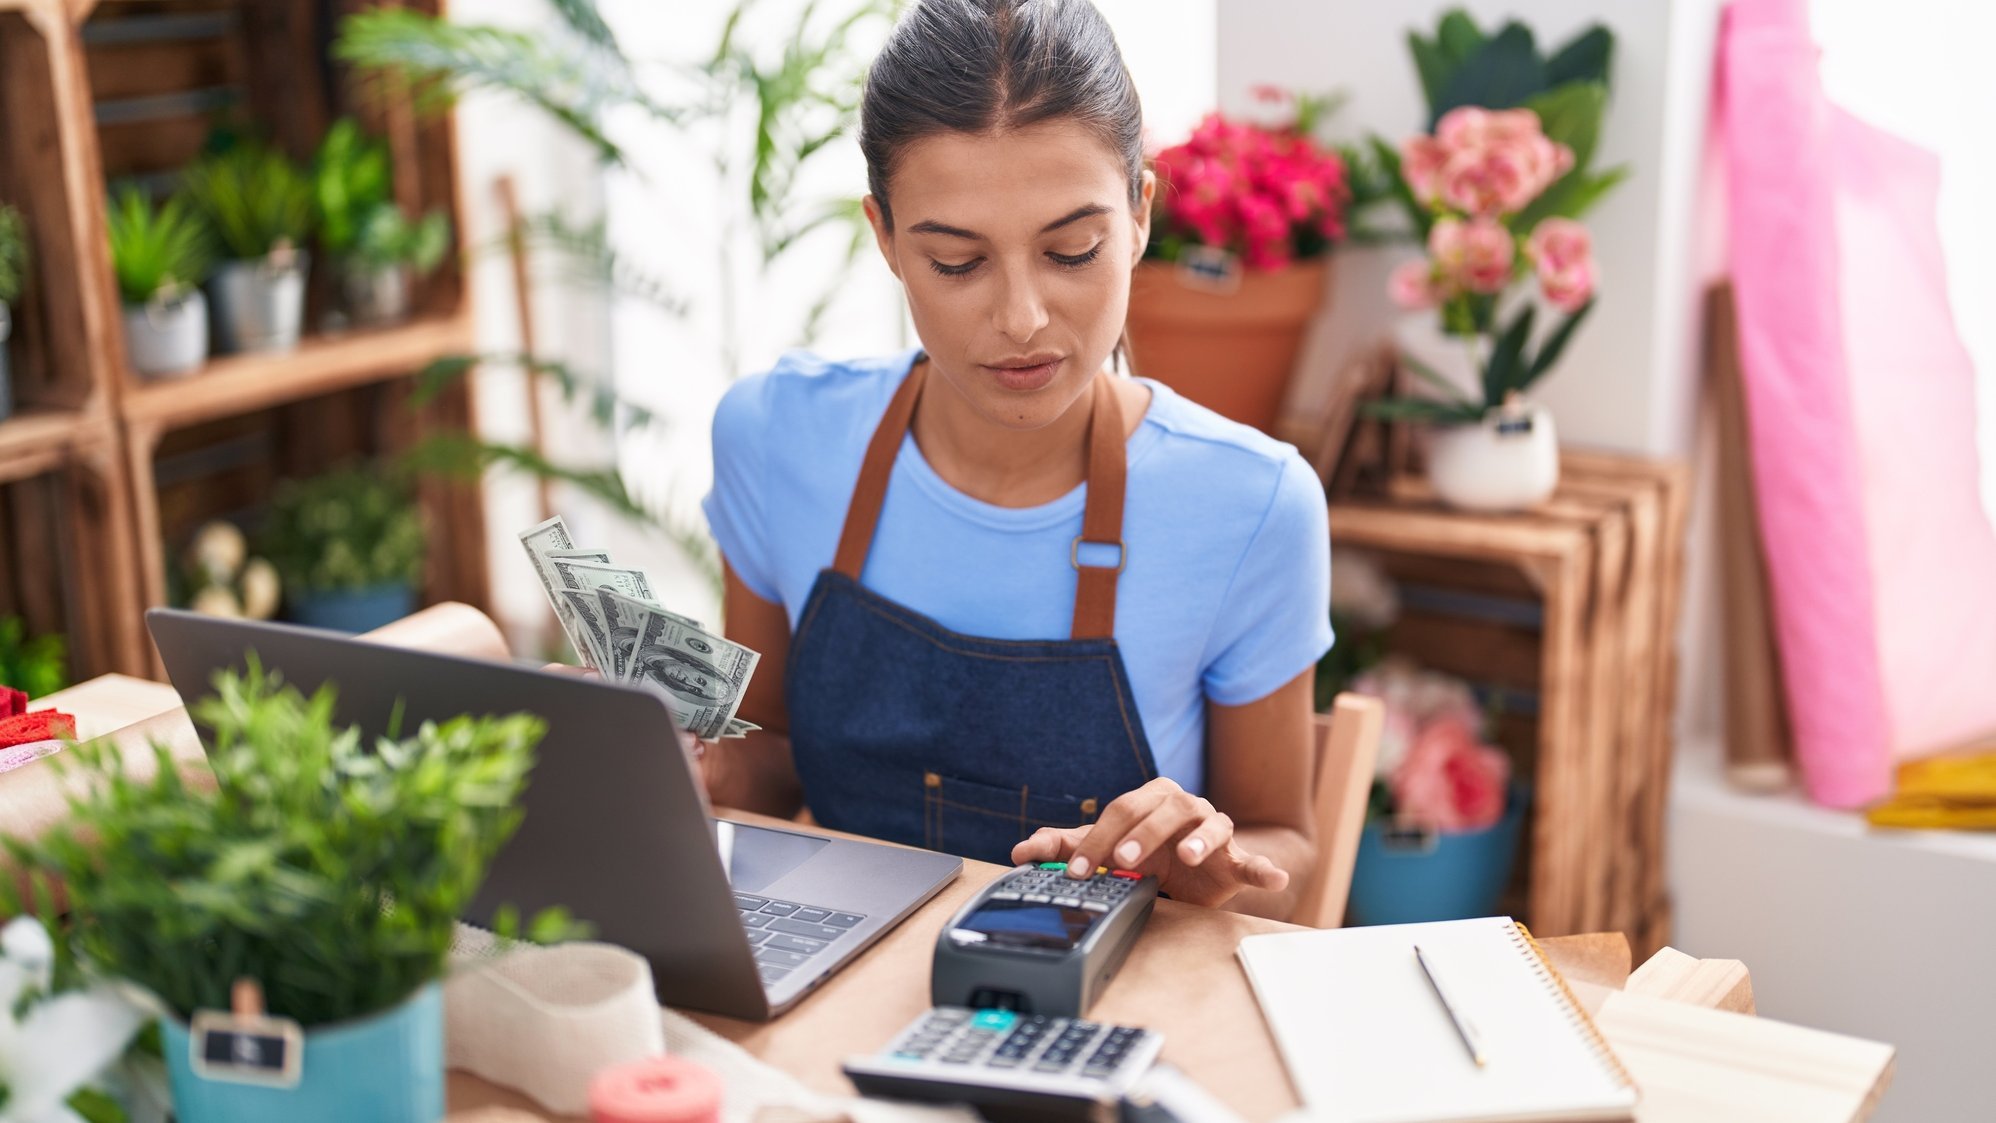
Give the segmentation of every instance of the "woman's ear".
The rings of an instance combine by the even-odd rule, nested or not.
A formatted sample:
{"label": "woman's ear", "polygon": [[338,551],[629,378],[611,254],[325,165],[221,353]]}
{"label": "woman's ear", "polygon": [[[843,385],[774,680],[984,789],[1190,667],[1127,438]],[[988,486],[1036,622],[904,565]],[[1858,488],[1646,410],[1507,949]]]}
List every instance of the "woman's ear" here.
{"label": "woman's ear", "polygon": [[893,234],[878,200],[870,194],[863,198],[862,203],[863,210],[875,236],[877,246],[891,272],[900,280],[900,273],[893,249]]}
{"label": "woman's ear", "polygon": [[1153,170],[1147,168],[1142,171],[1139,205],[1135,217],[1136,242],[1132,268],[1143,259],[1151,232],[1154,199],[1157,187],[1157,179]]}

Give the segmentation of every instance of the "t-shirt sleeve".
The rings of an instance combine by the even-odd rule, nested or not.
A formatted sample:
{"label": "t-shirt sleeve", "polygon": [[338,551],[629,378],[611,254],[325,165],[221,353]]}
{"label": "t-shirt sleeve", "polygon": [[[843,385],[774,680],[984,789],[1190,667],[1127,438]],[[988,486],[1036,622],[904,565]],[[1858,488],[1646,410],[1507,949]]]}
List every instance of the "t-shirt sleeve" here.
{"label": "t-shirt sleeve", "polygon": [[767,517],[768,505],[766,461],[771,429],[771,378],[766,374],[746,378],[728,389],[716,410],[712,426],[713,484],[701,507],[723,557],[748,589],[766,601],[780,603]]}
{"label": "t-shirt sleeve", "polygon": [[1330,567],[1327,505],[1321,483],[1300,455],[1288,454],[1262,520],[1250,541],[1221,604],[1202,679],[1206,697],[1221,705],[1242,705],[1265,697],[1316,663],[1329,651],[1333,638],[1329,620]]}

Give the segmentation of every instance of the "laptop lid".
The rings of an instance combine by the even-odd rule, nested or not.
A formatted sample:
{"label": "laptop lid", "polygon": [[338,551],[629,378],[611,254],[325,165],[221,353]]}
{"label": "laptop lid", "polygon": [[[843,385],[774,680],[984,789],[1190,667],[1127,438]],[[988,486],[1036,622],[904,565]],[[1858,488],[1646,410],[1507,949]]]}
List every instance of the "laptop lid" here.
{"label": "laptop lid", "polygon": [[151,609],[146,620],[173,684],[185,701],[209,695],[217,672],[245,667],[250,653],[308,695],[327,683],[336,688],[335,721],[360,727],[369,739],[386,732],[399,704],[405,729],[466,714],[534,713],[548,726],[522,796],[523,823],[496,858],[465,919],[486,926],[500,906],[513,905],[524,915],[559,905],[593,926],[598,938],[633,950],[650,960],[660,1000],[752,1020],[769,1016],[770,1005],[742,930],[702,792],[680,750],[666,702],[648,691],[582,676],[393,647],[312,629]]}

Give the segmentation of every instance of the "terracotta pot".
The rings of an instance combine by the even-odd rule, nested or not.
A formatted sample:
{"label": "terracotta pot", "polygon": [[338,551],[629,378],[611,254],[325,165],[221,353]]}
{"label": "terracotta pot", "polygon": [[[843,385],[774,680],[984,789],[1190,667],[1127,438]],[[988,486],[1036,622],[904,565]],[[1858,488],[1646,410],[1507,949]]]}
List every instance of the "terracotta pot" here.
{"label": "terracotta pot", "polygon": [[1307,327],[1321,309],[1330,271],[1329,258],[1320,258],[1273,272],[1245,272],[1237,290],[1224,293],[1186,285],[1174,264],[1144,261],[1134,273],[1127,323],[1135,373],[1164,383],[1185,396],[1228,417],[1266,431],[1273,431]]}

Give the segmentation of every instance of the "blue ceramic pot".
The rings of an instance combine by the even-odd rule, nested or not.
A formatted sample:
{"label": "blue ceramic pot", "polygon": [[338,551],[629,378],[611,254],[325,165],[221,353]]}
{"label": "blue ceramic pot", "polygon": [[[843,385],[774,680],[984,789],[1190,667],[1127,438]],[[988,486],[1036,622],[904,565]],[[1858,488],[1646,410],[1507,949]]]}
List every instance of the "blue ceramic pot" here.
{"label": "blue ceramic pot", "polygon": [[288,1089],[202,1079],[192,1072],[188,1026],[174,1019],[160,1020],[177,1123],[436,1123],[445,1113],[445,1087],[442,994],[440,985],[432,981],[395,1009],[359,1020],[306,1030],[298,1084]]}
{"label": "blue ceramic pot", "polygon": [[415,608],[415,593],[410,585],[398,583],[347,590],[296,592],[286,592],[287,615],[293,622],[311,627],[349,633],[366,632],[406,617]]}
{"label": "blue ceramic pot", "polygon": [[1494,826],[1476,832],[1433,833],[1411,838],[1385,820],[1368,821],[1361,838],[1348,900],[1348,923],[1354,925],[1401,924],[1495,915],[1511,873],[1530,793],[1522,783],[1511,786],[1504,815]]}

